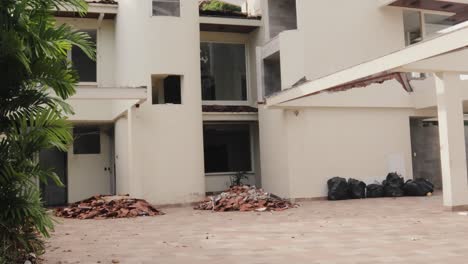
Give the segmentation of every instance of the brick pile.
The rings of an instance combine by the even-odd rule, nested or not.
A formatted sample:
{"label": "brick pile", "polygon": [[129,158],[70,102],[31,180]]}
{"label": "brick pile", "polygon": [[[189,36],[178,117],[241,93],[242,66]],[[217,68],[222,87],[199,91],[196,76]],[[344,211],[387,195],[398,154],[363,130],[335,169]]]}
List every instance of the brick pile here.
{"label": "brick pile", "polygon": [[208,210],[220,212],[229,211],[240,211],[244,212],[253,211],[261,212],[266,211],[282,211],[291,208],[297,207],[297,206],[275,195],[265,192],[261,189],[257,189],[256,187],[244,186],[235,186],[218,195],[209,197],[204,201],[195,206],[195,210]]}
{"label": "brick pile", "polygon": [[127,195],[125,196],[113,196],[97,195],[82,201],[74,203],[64,208],[57,208],[54,214],[59,217],[81,219],[97,219],[120,218],[131,218],[141,216],[155,216],[164,214],[152,206],[145,200],[132,198]]}

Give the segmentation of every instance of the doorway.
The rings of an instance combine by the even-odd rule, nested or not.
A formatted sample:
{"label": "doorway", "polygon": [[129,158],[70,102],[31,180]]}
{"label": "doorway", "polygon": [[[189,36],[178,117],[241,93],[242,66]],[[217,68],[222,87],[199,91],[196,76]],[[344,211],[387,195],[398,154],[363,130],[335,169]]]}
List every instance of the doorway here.
{"label": "doorway", "polygon": [[429,121],[426,119],[410,119],[412,156],[413,168],[413,178],[425,178],[431,181],[434,185],[436,189],[442,189],[442,175],[440,153],[439,133],[438,122],[436,121]]}
{"label": "doorway", "polygon": [[113,160],[113,125],[100,125],[76,124],[73,129],[74,142],[69,152],[68,176],[69,190],[69,202],[76,202],[90,197],[96,195],[107,195],[114,194],[115,178]]}
{"label": "doorway", "polygon": [[48,149],[40,152],[39,156],[40,166],[44,169],[52,169],[57,175],[61,181],[65,186],[60,188],[53,180],[49,179],[47,184],[43,183],[40,184],[41,191],[43,200],[46,206],[62,206],[68,204],[68,195],[67,180],[68,182],[67,173],[67,153],[61,151],[57,149]]}

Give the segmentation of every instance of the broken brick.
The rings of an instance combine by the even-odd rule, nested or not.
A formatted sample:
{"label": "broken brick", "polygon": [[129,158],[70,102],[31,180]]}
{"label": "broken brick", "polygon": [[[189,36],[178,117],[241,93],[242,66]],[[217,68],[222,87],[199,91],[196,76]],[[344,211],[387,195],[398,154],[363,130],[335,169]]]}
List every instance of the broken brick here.
{"label": "broken brick", "polygon": [[140,216],[155,216],[164,214],[149,204],[147,201],[139,199],[132,198],[127,195],[123,196],[111,196],[97,195],[79,202],[71,204],[68,207],[56,209],[55,214],[57,217],[84,219],[95,219],[118,218],[130,218]]}
{"label": "broken brick", "polygon": [[239,211],[243,212],[252,211],[282,211],[287,209],[296,207],[296,205],[275,195],[267,193],[262,190],[255,187],[247,186],[234,186],[219,195],[209,197],[209,198],[204,201],[199,203],[194,209],[201,210],[210,210],[219,212],[230,211]]}

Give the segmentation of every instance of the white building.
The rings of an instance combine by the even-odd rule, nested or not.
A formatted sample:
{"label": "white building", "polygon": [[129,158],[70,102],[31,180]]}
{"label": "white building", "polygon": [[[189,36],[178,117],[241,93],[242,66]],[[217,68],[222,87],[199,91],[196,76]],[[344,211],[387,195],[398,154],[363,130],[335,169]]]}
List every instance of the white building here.
{"label": "white building", "polygon": [[83,79],[77,88],[77,94],[69,100],[76,113],[69,118],[75,125],[75,143],[68,153],[47,152],[42,154],[42,162],[56,166],[68,188],[44,187],[46,199],[50,204],[73,202],[98,193],[125,193],[144,198],[155,204],[177,204],[197,201],[207,193],[220,191],[231,185],[230,176],[238,172],[247,172],[249,182],[288,199],[326,197],[326,181],[333,176],[352,177],[371,183],[384,178],[388,172],[397,171],[406,178],[425,177],[444,187],[444,204],[455,209],[468,205],[468,189],[465,146],[464,113],[468,108],[463,76],[468,70],[468,28],[464,23],[468,18],[468,1],[404,0],[337,0],[321,1],[299,0],[248,0],[243,6],[244,14],[200,11],[198,0],[121,0],[92,2],[86,19],[64,10],[57,13],[57,20],[89,33],[97,39],[97,60],[94,64],[75,49],[70,56]]}

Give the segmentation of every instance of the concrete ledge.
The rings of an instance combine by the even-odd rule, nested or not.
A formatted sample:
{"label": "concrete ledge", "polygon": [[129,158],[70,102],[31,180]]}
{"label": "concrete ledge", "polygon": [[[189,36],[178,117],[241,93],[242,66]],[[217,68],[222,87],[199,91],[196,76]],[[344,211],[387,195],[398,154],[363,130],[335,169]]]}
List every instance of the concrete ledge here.
{"label": "concrete ledge", "polygon": [[[151,205],[158,209],[178,208],[183,208],[190,207],[192,208],[196,206],[199,202],[192,202],[188,203],[184,203],[168,204],[153,204]],[[200,201],[202,201],[201,199]]]}
{"label": "concrete ledge", "polygon": [[293,198],[289,199],[290,202],[295,203],[305,202],[318,201],[326,201],[327,199],[327,197],[315,197],[311,198]]}
{"label": "concrete ledge", "polygon": [[445,206],[445,208],[447,211],[456,212],[468,211],[468,205],[459,205],[457,206]]}

